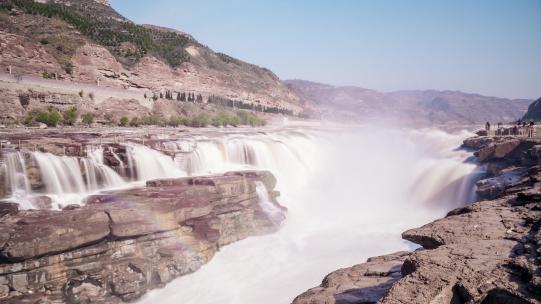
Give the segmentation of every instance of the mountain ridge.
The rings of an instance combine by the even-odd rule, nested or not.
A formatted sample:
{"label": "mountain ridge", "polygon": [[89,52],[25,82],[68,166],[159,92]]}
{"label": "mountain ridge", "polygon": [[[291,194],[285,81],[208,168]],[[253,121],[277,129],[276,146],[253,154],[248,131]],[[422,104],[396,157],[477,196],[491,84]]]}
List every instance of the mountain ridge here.
{"label": "mountain ridge", "polygon": [[300,96],[302,104],[307,108],[311,109],[314,115],[329,119],[347,119],[352,121],[367,120],[397,120],[401,123],[412,124],[478,124],[487,121],[497,121],[508,122],[516,120],[522,117],[531,101],[526,99],[511,99],[481,95],[477,93],[470,93],[454,90],[401,90],[389,92],[385,92],[354,86],[337,86],[321,83],[297,79],[283,81]]}

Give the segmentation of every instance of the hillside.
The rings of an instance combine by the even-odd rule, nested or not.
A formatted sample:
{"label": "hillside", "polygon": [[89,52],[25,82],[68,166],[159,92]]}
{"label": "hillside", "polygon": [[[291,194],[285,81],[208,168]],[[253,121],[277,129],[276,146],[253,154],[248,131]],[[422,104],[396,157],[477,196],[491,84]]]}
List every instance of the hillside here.
{"label": "hillside", "polygon": [[526,113],[523,118],[529,120],[537,120],[537,121],[541,120],[541,98],[537,99],[537,100],[530,104]]}
{"label": "hillside", "polygon": [[340,87],[300,80],[288,80],[284,82],[300,96],[302,104],[314,114],[324,119],[357,121],[364,120],[385,120],[399,123],[424,125],[433,124],[463,124],[482,123],[487,121],[498,122],[509,122],[520,118],[526,111],[528,104],[532,101],[519,99],[515,100],[465,93],[458,91],[415,90],[409,91],[399,91],[387,93],[351,86]]}
{"label": "hillside", "polygon": [[72,82],[99,85],[103,87],[118,88],[137,91],[150,103],[170,90],[174,97],[181,93],[200,95],[205,101],[212,96],[243,103],[247,108],[270,109],[275,112],[286,111],[299,112],[298,97],[269,70],[214,51],[198,42],[188,34],[160,27],[134,24],[119,14],[104,0],[5,0],[0,3],[0,70],[5,73],[11,68],[12,75],[26,75],[59,79]]}

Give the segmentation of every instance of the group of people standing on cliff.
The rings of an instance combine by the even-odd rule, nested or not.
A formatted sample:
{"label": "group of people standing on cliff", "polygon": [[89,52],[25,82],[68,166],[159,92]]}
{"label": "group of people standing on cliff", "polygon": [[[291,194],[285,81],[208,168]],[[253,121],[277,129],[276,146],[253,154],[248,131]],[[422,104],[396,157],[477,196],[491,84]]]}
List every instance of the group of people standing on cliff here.
{"label": "group of people standing on cliff", "polygon": [[[535,123],[532,119],[528,122],[520,119],[510,128],[504,128],[503,123],[498,122],[497,127],[494,132],[496,136],[507,135],[525,136],[530,137],[534,137],[535,132]],[[486,129],[487,136],[491,136],[491,124],[487,121],[485,125],[485,131]]]}

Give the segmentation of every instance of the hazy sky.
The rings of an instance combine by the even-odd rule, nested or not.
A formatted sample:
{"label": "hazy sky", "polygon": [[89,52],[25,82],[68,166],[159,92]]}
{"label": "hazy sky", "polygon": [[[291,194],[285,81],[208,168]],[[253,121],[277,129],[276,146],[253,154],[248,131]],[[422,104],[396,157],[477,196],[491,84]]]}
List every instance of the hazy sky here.
{"label": "hazy sky", "polygon": [[110,0],[112,6],[125,16],[138,23],[149,23],[174,28],[190,33],[200,42],[212,48],[251,63],[270,68],[282,79],[298,78],[338,85],[353,85],[385,91],[408,89],[450,89],[496,96],[518,98],[541,98],[541,0],[455,0],[451,1],[431,0],[420,1],[308,0],[189,0]]}

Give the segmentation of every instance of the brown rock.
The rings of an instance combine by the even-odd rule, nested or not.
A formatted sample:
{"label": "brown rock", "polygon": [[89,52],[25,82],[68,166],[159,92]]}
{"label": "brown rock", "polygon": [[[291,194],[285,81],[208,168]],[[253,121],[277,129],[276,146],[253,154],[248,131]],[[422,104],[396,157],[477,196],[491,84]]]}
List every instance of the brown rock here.
{"label": "brown rock", "polygon": [[249,236],[275,231],[280,223],[275,223],[261,210],[255,190],[255,184],[259,177],[268,173],[237,174],[197,177],[190,184],[184,179],[162,180],[150,183],[148,187],[111,192],[91,197],[85,206],[61,211],[30,210],[4,216],[0,226],[0,293],[7,287],[7,294],[1,303],[38,302],[101,303],[117,303],[121,301],[134,301],[150,289],[161,287],[174,278],[195,271],[212,258],[218,248]]}
{"label": "brown rock", "polygon": [[405,252],[399,252],[388,255],[371,258],[365,263],[359,264],[351,267],[338,270],[327,275],[320,286],[309,290],[295,298],[293,304],[311,304],[322,303],[335,304],[374,303],[378,302],[397,281],[402,277],[401,272],[401,268],[404,261],[411,253]]}
{"label": "brown rock", "polygon": [[5,201],[0,201],[0,217],[4,216],[5,215],[12,215],[16,214],[19,210],[19,204],[13,202]]}

